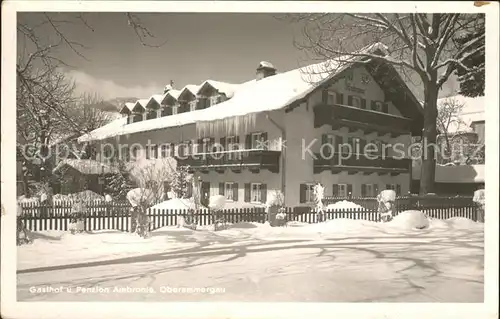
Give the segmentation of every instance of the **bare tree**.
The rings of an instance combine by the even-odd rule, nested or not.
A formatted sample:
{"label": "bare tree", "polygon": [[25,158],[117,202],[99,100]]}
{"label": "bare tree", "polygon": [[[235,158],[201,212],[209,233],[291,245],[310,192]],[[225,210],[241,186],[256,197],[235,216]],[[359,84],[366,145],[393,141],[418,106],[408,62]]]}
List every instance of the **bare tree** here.
{"label": "bare tree", "polygon": [[[456,99],[448,98],[438,105],[437,122],[437,129],[439,133],[437,140],[440,140],[444,143],[437,143],[444,146],[440,151],[441,157],[441,165],[451,161],[453,153],[453,149],[457,144],[457,138],[460,139],[464,142],[468,142],[466,138],[464,141],[462,132],[460,128],[466,123],[461,119],[460,115],[465,105]],[[458,143],[459,145],[464,143]]]}
{"label": "bare tree", "polygon": [[149,208],[164,199],[165,187],[165,183],[170,183],[174,174],[176,163],[172,158],[163,158],[159,159],[140,159],[137,161],[129,163],[128,168],[128,175],[137,187],[133,189],[127,194],[127,198],[133,207],[132,216],[132,232],[135,232],[142,237],[147,237],[149,223],[147,213]]}
{"label": "bare tree", "polygon": [[[294,44],[314,59],[329,60],[343,64],[350,63],[354,57],[382,60],[392,65],[409,80],[419,80],[423,87],[424,99],[424,123],[423,138],[427,145],[426,150],[427,156],[423,157],[420,194],[433,193],[436,161],[434,149],[431,144],[436,143],[437,129],[437,104],[438,92],[450,76],[460,68],[462,77],[469,73],[474,74],[485,67],[483,63],[466,66],[464,61],[484,48],[485,32],[479,33],[464,43],[457,44],[456,38],[463,33],[472,33],[484,25],[485,14],[442,14],[438,13],[428,14],[424,13],[392,14],[357,14],[353,13],[337,14],[320,13],[322,14],[292,14],[278,17],[303,24],[302,38]],[[361,48],[380,42],[385,45],[386,52],[382,55],[361,50]],[[339,63],[326,63],[331,67],[338,67]]]}

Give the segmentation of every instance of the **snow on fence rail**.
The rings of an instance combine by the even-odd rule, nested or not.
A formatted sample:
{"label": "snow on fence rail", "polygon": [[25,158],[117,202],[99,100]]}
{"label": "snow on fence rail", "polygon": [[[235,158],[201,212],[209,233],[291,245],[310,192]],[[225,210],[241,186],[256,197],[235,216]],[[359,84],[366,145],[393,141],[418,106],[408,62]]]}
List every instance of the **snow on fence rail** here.
{"label": "snow on fence rail", "polygon": [[[455,196],[429,195],[425,196],[413,195],[407,195],[403,196],[397,196],[395,204],[396,210],[401,210],[397,208],[410,206],[415,209],[419,207],[430,207],[438,205],[453,206],[453,207],[457,206],[461,207],[473,204],[473,196],[465,196],[461,195]],[[337,202],[346,201],[362,206],[368,209],[376,209],[378,205],[377,197],[334,197],[330,196],[323,199],[323,204],[326,206]]]}
{"label": "snow on fence rail", "polygon": [[[130,231],[131,221],[131,206],[127,203],[89,202],[83,218],[85,231],[104,230],[113,230]],[[23,212],[19,219],[26,225],[27,229],[34,231],[53,230],[67,231],[71,218],[71,203],[66,202],[53,205],[42,205],[38,203],[22,203]],[[443,219],[454,217],[462,217],[478,221],[478,215],[477,206],[473,203],[445,203],[415,207],[412,203],[399,204],[396,209],[395,214],[406,210],[417,209],[427,214],[430,218]],[[264,223],[267,218],[265,208],[244,208],[240,209],[231,209],[223,210],[218,216],[224,216],[224,220],[230,223],[245,222],[255,222]],[[166,226],[174,226],[178,224],[178,218],[187,216],[189,210],[148,209],[151,230]],[[342,208],[323,212],[327,220],[341,218],[379,221],[379,215],[376,208],[354,208],[346,209]],[[317,213],[308,207],[285,208],[287,221],[296,221],[306,223],[317,223]],[[200,226],[213,224],[213,216],[208,209],[196,210],[194,215],[195,221]]]}

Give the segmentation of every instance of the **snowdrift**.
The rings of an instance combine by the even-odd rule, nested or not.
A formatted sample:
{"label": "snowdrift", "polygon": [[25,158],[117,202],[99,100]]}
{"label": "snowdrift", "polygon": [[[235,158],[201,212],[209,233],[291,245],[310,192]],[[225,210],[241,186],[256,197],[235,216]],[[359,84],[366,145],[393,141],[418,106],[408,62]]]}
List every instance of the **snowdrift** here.
{"label": "snowdrift", "polygon": [[355,203],[344,200],[342,201],[336,202],[325,207],[323,208],[327,211],[332,211],[350,209],[364,209],[364,207]]}
{"label": "snowdrift", "polygon": [[415,210],[405,211],[400,213],[393,218],[388,224],[395,227],[406,229],[424,229],[429,228],[429,220],[423,212]]}

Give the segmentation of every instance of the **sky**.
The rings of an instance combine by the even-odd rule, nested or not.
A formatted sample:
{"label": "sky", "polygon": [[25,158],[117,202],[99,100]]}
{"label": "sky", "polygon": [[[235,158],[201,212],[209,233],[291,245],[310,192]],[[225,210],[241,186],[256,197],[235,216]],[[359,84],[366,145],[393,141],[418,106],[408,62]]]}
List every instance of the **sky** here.
{"label": "sky", "polygon": [[[67,48],[57,51],[58,56],[68,65],[64,71],[76,82],[78,92],[95,92],[107,99],[122,97],[147,98],[153,94],[162,93],[164,86],[172,80],[175,88],[181,88],[187,84],[199,84],[208,79],[234,83],[241,83],[254,78],[256,69],[261,61],[271,62],[279,71],[287,71],[303,65],[304,53],[294,47],[294,38],[300,38],[300,25],[276,19],[272,14],[254,13],[161,13],[139,14],[141,21],[156,38],[146,41],[150,44],[165,44],[160,47],[148,47],[142,45],[133,28],[128,26],[126,13],[85,13],[85,19],[91,30],[82,23],[66,25],[62,24],[62,30],[67,37],[84,45],[85,49],[78,49],[84,58]],[[40,17],[40,13],[19,13],[18,18],[21,23],[34,24]],[[456,81],[451,80],[440,95],[447,96],[456,89]],[[48,32],[43,34],[49,39],[54,36]],[[62,14],[58,19],[62,20],[66,17]]]}

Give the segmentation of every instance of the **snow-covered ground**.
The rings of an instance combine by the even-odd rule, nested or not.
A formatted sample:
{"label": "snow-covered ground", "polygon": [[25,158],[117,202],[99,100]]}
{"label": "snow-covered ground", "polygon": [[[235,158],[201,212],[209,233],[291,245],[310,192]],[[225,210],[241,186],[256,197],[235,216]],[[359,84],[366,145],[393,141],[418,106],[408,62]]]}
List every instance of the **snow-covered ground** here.
{"label": "snow-covered ground", "polygon": [[[391,222],[385,224],[359,220],[337,219],[318,224],[292,222],[286,227],[271,227],[267,224],[241,223],[230,225],[228,229],[215,232],[208,226],[196,231],[173,227],[166,227],[153,231],[151,238],[143,239],[132,234],[113,231],[104,231],[74,235],[55,231],[35,233],[36,238],[33,244],[18,247],[18,300],[23,301],[106,301],[163,301],[167,300],[186,301],[288,301],[349,302],[353,301],[454,302],[483,302],[484,239],[484,225],[464,218],[455,218],[447,220],[427,220],[426,229],[418,229],[413,226],[422,226],[422,219],[417,212],[402,213]],[[172,288],[210,288],[206,292],[174,293]],[[142,287],[142,291],[129,292]]]}

